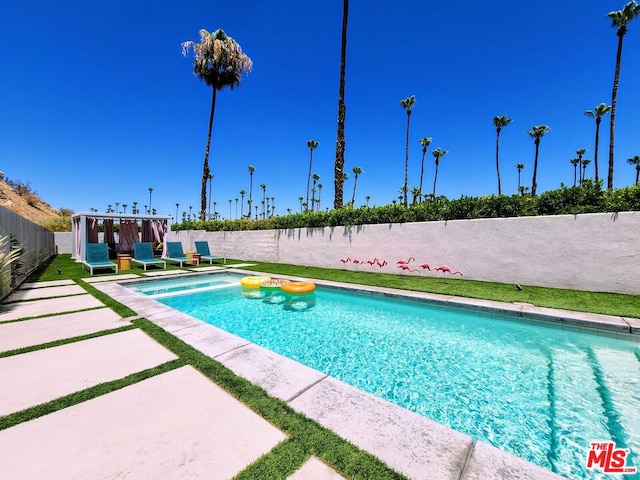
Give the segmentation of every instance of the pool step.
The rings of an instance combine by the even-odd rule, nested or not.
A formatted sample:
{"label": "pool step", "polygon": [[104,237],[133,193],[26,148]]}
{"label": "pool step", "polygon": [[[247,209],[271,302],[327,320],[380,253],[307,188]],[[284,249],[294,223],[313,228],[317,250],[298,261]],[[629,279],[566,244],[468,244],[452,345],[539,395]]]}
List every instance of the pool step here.
{"label": "pool step", "polygon": [[612,419],[618,432],[613,432],[617,448],[628,448],[632,451],[627,463],[636,466],[640,463],[640,362],[633,352],[593,348],[592,354],[600,371],[597,376],[600,380],[601,386],[600,391],[604,393],[604,400],[610,404]]}
{"label": "pool step", "polygon": [[228,288],[233,287],[237,287],[240,283],[227,283],[229,284],[216,285],[194,288],[178,291],[165,292],[154,294],[148,295],[149,297],[154,299],[161,298],[171,297],[196,293],[200,292],[216,290]]}
{"label": "pool step", "polygon": [[550,395],[553,438],[551,449],[550,460],[556,472],[569,478],[589,478],[589,473],[585,465],[587,452],[592,441],[611,441],[612,437],[607,428],[607,420],[602,398],[598,392],[598,383],[586,351],[577,349],[571,350],[555,348],[550,351]]}

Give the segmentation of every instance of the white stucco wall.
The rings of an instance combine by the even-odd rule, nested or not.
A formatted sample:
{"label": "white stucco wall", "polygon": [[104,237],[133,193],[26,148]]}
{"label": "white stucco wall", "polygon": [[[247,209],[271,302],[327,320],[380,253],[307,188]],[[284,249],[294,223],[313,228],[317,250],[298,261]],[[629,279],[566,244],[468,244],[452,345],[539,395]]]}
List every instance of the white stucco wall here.
{"label": "white stucco wall", "polygon": [[[433,268],[443,264],[460,271],[468,279],[585,290],[640,294],[640,212],[624,212],[617,214],[595,214],[450,221],[266,231],[222,232],[187,231],[173,232],[174,238],[183,242],[184,251],[192,250],[196,240],[208,240],[212,253],[232,258],[355,270],[437,276],[442,274],[421,269],[417,272],[402,272],[395,263],[400,259],[415,257],[414,267],[426,262]],[[376,257],[389,263],[381,269],[367,264],[341,263],[340,259],[347,256],[365,261]]]}

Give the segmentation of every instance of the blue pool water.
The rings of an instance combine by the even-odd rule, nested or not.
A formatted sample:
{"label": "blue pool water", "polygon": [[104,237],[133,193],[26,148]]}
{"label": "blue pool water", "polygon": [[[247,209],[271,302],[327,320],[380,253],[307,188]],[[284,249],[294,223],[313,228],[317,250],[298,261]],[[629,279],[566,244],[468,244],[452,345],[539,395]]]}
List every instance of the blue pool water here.
{"label": "blue pool water", "polygon": [[160,302],[387,400],[547,468],[570,478],[607,478],[585,467],[590,441],[614,441],[617,446],[632,449],[626,465],[640,466],[640,344],[636,336],[620,339],[546,325],[520,322],[511,317],[395,299],[319,287],[312,296],[294,303],[279,295],[271,297],[248,297],[243,295],[238,276],[226,274],[192,281],[186,278],[139,283],[135,288]]}

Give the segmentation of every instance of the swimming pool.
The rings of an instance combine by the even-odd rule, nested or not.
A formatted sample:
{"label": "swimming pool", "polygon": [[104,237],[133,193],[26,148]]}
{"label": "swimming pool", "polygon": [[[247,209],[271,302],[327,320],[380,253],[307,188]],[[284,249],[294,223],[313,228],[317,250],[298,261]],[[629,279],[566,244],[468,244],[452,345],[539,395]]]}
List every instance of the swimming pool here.
{"label": "swimming pool", "polygon": [[515,321],[513,317],[429,305],[416,301],[392,299],[319,287],[312,298],[301,302],[286,303],[284,297],[256,298],[243,296],[237,275],[219,274],[209,278],[161,280],[136,284],[135,288],[160,302],[364,390],[566,476],[574,478],[598,478],[585,467],[590,441],[612,441],[633,451],[626,464],[638,466],[640,447],[640,348],[637,337],[618,339],[540,324]]}

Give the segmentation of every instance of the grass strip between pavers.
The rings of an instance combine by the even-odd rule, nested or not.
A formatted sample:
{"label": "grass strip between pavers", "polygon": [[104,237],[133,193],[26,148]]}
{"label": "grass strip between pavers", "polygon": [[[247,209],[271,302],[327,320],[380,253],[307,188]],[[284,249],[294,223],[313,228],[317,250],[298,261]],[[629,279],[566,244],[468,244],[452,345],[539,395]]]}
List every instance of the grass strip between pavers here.
{"label": "grass strip between pavers", "polygon": [[181,367],[185,365],[185,361],[181,359],[175,359],[152,368],[137,372],[120,379],[102,383],[74,393],[16,412],[0,417],[0,431],[16,425],[54,412],[98,397],[126,387],[155,376]]}
{"label": "grass strip between pavers", "polygon": [[0,358],[2,358],[16,355],[60,346],[107,335],[122,332],[138,328],[134,325],[125,325],[123,326],[91,333],[79,336],[62,339],[36,345],[0,352]]}
{"label": "grass strip between pavers", "polygon": [[276,476],[271,478],[285,478],[275,472],[293,472],[298,468],[313,454],[324,460],[327,464],[349,478],[375,479],[402,479],[407,478],[393,470],[375,456],[357,447],[325,427],[297,412],[284,401],[270,396],[262,388],[235,374],[229,369],[146,319],[137,319],[132,322],[154,339],[192,366],[265,419],[286,433],[290,438],[280,447],[265,455],[237,476],[242,479],[259,479],[270,478],[267,472],[273,472]]}

